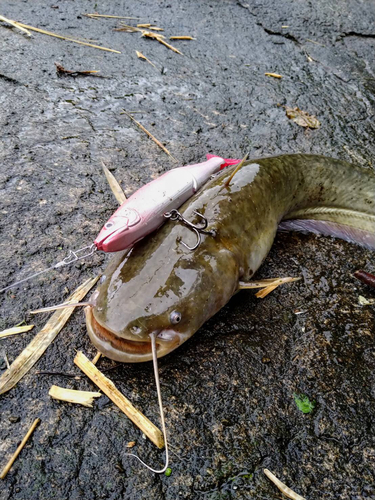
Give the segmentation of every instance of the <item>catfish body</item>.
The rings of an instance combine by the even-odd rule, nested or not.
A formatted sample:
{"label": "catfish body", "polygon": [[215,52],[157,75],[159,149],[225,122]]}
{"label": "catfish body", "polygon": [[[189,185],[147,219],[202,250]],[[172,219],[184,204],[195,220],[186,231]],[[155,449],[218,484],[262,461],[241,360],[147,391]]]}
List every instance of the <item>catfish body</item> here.
{"label": "catfish body", "polygon": [[163,226],[160,230],[141,241],[125,255],[116,256],[107,269],[94,306],[86,309],[88,333],[96,347],[108,357],[122,362],[139,362],[151,359],[150,333],[157,333],[158,357],[173,350],[197,331],[201,325],[226,304],[237,290],[239,281],[249,281],[270,251],[279,223],[285,229],[301,229],[337,236],[375,250],[375,175],[372,169],[360,167],[338,160],[312,155],[287,155],[247,161],[226,186],[235,167],[228,168],[204,186],[200,191],[181,207],[180,211],[186,219],[194,221],[196,210],[208,219],[208,228],[214,235],[203,235],[201,245],[191,253],[181,244],[181,240],[194,243],[194,234],[185,227],[171,222]]}

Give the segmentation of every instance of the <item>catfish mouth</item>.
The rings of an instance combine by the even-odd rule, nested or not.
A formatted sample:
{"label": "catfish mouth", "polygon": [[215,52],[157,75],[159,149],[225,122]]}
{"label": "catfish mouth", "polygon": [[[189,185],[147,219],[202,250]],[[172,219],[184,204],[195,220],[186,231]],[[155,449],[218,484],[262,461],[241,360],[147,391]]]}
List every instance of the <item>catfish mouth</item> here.
{"label": "catfish mouth", "polygon": [[[90,306],[85,308],[86,321],[88,333],[91,340],[97,349],[107,357],[114,360],[122,362],[142,362],[152,360],[152,353],[151,340],[147,341],[136,341],[117,336],[98,322],[93,313],[93,307]],[[176,331],[174,335],[170,335],[170,340],[156,339],[157,355],[159,357],[163,356],[181,344],[182,340]],[[158,334],[163,331],[159,330]]]}

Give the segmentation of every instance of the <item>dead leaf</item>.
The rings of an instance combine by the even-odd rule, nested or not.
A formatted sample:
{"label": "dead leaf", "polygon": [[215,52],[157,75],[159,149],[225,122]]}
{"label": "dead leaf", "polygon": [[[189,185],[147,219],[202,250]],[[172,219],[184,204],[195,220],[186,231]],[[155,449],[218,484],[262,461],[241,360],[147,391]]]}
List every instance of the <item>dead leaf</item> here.
{"label": "dead leaf", "polygon": [[310,115],[306,112],[299,109],[298,107],[292,108],[285,106],[286,113],[287,117],[299,125],[307,128],[318,129],[321,125],[318,119],[314,115]]}

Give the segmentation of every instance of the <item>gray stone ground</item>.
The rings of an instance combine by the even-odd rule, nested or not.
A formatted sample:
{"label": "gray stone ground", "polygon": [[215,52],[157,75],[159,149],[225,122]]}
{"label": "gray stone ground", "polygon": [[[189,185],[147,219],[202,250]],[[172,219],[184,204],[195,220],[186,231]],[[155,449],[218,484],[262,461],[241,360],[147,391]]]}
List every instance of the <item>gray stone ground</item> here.
{"label": "gray stone ground", "polygon": [[[248,150],[253,157],[286,153],[318,153],[372,166],[375,154],[374,99],[375,3],[348,0],[344,2],[272,0],[150,2],[67,0],[17,2],[1,1],[0,15],[73,37],[87,38],[121,51],[120,56],[36,34],[31,40],[2,25],[0,29],[0,100],[1,286],[61,259],[69,249],[89,244],[117,205],[101,172],[101,158],[107,163],[128,194],[175,164],[121,113],[122,109],[139,112],[135,116],[161,140],[182,165],[203,160],[207,152],[240,158]],[[87,337],[82,312],[78,310],[35,367],[14,389],[1,397],[0,464],[1,468],[35,417],[43,421],[0,487],[0,500],[67,499],[276,499],[282,496],[261,472],[266,466],[307,499],[375,499],[374,381],[374,308],[358,306],[358,296],[374,297],[374,293],[351,276],[358,267],[375,272],[373,253],[341,241],[309,235],[280,234],[257,277],[303,275],[303,281],[279,289],[260,302],[251,292],[239,294],[186,344],[159,363],[167,424],[173,452],[170,477],[154,475],[126,456],[126,442],[136,440],[135,452],[155,466],[162,463],[162,454],[103,396],[89,409],[57,402],[47,396],[51,384],[92,391],[95,387],[87,380],[35,374],[39,370],[79,373],[72,360],[78,348],[92,357],[95,352]],[[1,296],[0,330],[29,318],[28,310],[61,302],[86,278],[100,273],[110,256],[98,256],[86,262],[49,274]],[[155,422],[159,422],[151,364],[122,366],[109,373],[118,387]],[[185,55],[181,56],[138,34],[114,32],[117,20],[92,20],[81,15],[96,9],[102,13],[135,16],[163,27],[166,35],[192,34],[196,41],[174,43]],[[289,121],[280,105],[297,106],[319,117],[321,129],[308,132]],[[31,332],[1,341],[0,350],[12,361],[35,335]],[[69,69],[98,70],[104,78],[57,78],[54,66],[55,61]],[[311,416],[302,414],[294,403],[293,392],[303,392],[318,403]],[[137,59],[135,49],[144,53],[159,69]],[[48,318],[46,314],[33,318],[38,330]],[[264,77],[265,71],[283,74],[283,80]],[[103,358],[98,366],[103,369],[114,364]]]}

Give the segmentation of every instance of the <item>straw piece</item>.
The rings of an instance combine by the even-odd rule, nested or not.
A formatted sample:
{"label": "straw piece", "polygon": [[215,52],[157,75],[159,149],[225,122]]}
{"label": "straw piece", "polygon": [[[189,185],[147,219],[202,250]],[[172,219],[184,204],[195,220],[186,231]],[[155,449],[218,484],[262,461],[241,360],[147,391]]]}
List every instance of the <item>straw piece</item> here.
{"label": "straw piece", "polygon": [[120,54],[121,52],[116,50],[96,45],[85,42],[79,40],[64,36],[60,35],[41,29],[30,26],[22,23],[16,22],[15,23],[16,25],[30,30],[50,36],[69,41],[79,44],[106,51],[115,53]]}
{"label": "straw piece", "polygon": [[27,36],[32,37],[32,36],[31,32],[24,28],[25,27],[20,26],[14,21],[10,20],[7,18],[1,15],[0,16],[0,21],[2,21],[6,23],[11,25],[17,29],[25,33]]}
{"label": "straw piece", "polygon": [[137,24],[137,27],[140,28],[148,28],[152,25],[149,23],[145,23],[147,24]]}
{"label": "straw piece", "polygon": [[103,15],[95,13],[90,13],[88,14],[82,14],[85,16],[91,18],[103,18],[122,19],[126,19],[137,20],[141,18],[136,17],[117,16],[115,15]]}
{"label": "straw piece", "polygon": [[279,74],[266,72],[265,75],[266,76],[267,76],[279,79],[283,78],[283,76]]}
{"label": "straw piece", "polygon": [[126,196],[121,187],[114,176],[105,165],[103,161],[102,162],[102,167],[107,180],[112,191],[119,204],[122,205],[126,200]]}
{"label": "straw piece", "polygon": [[35,310],[29,311],[29,314],[33,314],[33,315],[41,313],[49,312],[61,309],[83,306],[92,306],[93,304],[89,302],[76,302],[72,303],[66,302],[68,303],[64,303],[46,307]]}
{"label": "straw piece", "polygon": [[160,449],[164,447],[164,441],[162,433],[153,423],[131,404],[129,400],[117,389],[112,381],[103,375],[83,353],[79,351],[75,357],[74,362],[99,388],[121,409],[134,424],[138,426],[141,431]]}
{"label": "straw piece", "polygon": [[49,391],[49,395],[53,398],[59,400],[82,405],[88,407],[92,408],[92,404],[94,399],[99,397],[103,394],[99,392],[82,391],[78,390],[74,390],[68,389],[53,385]]}
{"label": "straw piece", "polygon": [[305,498],[296,493],[279,480],[276,476],[267,469],[262,470],[264,473],[277,487],[286,497],[291,499],[294,500],[305,500]]}
{"label": "straw piece", "polygon": [[[5,393],[15,386],[20,379],[24,376],[39,359],[47,348],[52,342],[68,320],[74,311],[74,308],[66,308],[53,314],[50,319],[24,350],[20,354],[12,364],[9,369],[4,372],[0,378],[0,394]],[[69,298],[68,301],[75,302],[80,301],[89,291],[95,284],[99,278],[88,279],[80,286],[76,290]]]}
{"label": "straw piece", "polygon": [[301,277],[294,278],[292,277],[286,277],[284,278],[272,278],[255,281],[252,281],[248,283],[244,282],[239,282],[239,289],[251,289],[262,288],[267,286],[274,285],[278,286],[282,284],[297,281],[301,279]]}
{"label": "straw piece", "polygon": [[170,36],[169,39],[172,40],[195,40],[197,39],[190,36]]}
{"label": "straw piece", "polygon": [[168,150],[168,149],[164,147],[162,143],[155,138],[147,129],[136,120],[127,112],[124,109],[123,112],[125,114],[134,122],[157,144],[161,149],[173,159],[173,161],[177,162],[177,161],[171,154]]}
{"label": "straw piece", "polygon": [[25,326],[15,327],[8,329],[4,330],[1,332],[0,333],[0,338],[4,338],[9,336],[14,335],[25,332],[30,331],[33,327],[34,329],[34,325],[27,325]]}
{"label": "straw piece", "polygon": [[94,358],[93,358],[92,362],[95,366],[96,365],[102,354],[102,353],[98,351]]}
{"label": "straw piece", "polygon": [[258,298],[264,298],[270,293],[278,287],[280,285],[270,285],[259,291],[254,295]]}
{"label": "straw piece", "polygon": [[300,277],[295,278],[291,277],[286,277],[284,278],[278,278],[266,279],[258,281],[250,282],[249,283],[239,282],[239,290],[245,289],[249,289],[264,288],[255,294],[257,298],[263,298],[266,296],[279,286],[283,284],[298,281],[302,278]]}
{"label": "straw piece", "polygon": [[143,59],[145,60],[155,68],[157,69],[154,63],[153,63],[145,56],[140,52],[138,51],[136,51],[136,53],[138,57],[138,58]]}
{"label": "straw piece", "polygon": [[15,452],[2,471],[0,475],[0,479],[5,479],[6,476],[17,457],[25,445],[31,435],[34,431],[37,425],[39,424],[40,420],[38,417],[33,423],[18,447],[17,448]]}
{"label": "straw piece", "polygon": [[121,31],[134,33],[135,32],[143,32],[143,30],[139,28],[133,26],[127,25],[124,23],[120,23],[120,27],[116,28],[114,28],[114,31]]}
{"label": "straw piece", "polygon": [[246,154],[242,160],[239,163],[230,176],[226,181],[224,184],[224,187],[228,187],[228,186],[233,178],[240,168],[241,168],[248,157],[248,154]]}
{"label": "straw piece", "polygon": [[143,31],[142,33],[142,37],[154,39],[161,43],[171,50],[178,54],[183,55],[178,49],[171,45],[167,43],[164,39],[165,37],[162,35],[156,34],[149,31]]}

